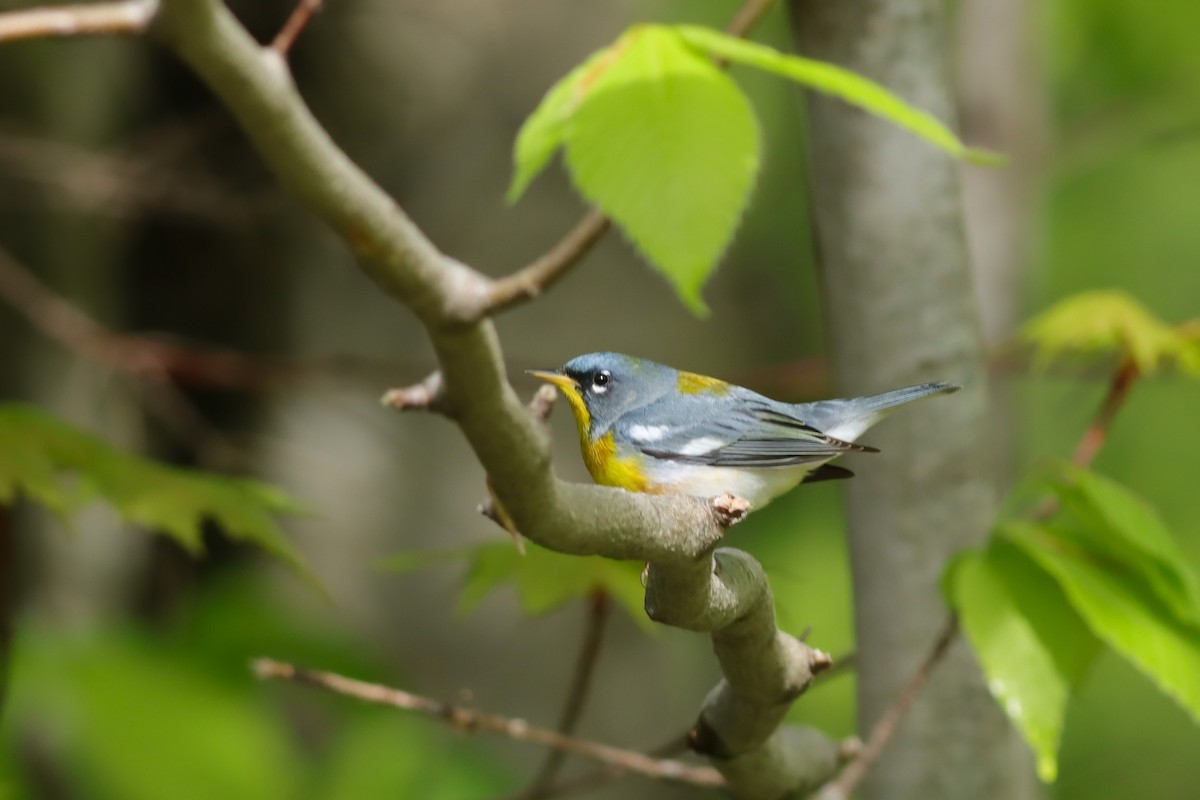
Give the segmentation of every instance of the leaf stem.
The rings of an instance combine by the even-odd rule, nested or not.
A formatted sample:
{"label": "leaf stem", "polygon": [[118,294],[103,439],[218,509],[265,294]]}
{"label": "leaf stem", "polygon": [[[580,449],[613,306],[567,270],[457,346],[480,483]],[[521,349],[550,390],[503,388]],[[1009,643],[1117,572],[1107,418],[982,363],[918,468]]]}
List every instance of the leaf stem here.
{"label": "leaf stem", "polygon": [[1114,419],[1123,406],[1134,383],[1141,374],[1133,358],[1126,357],[1113,376],[1106,396],[1090,425],[1085,431],[1072,456],[1072,462],[1075,466],[1086,469],[1092,464],[1106,440]]}

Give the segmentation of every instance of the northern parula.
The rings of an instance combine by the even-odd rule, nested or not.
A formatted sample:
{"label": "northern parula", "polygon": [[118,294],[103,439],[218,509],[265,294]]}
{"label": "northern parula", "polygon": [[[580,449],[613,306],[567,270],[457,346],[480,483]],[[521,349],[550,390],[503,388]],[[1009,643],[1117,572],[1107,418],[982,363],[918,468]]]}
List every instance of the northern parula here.
{"label": "northern parula", "polygon": [[747,501],[754,510],[800,483],[852,477],[852,471],[826,463],[846,452],[878,452],[875,448],[854,444],[854,440],[896,406],[934,394],[954,392],[961,387],[945,382],[925,383],[872,396],[795,404],[783,403],[723,381],[618,353],[595,353],[578,356],[555,371],[532,370],[528,372],[560,389],[570,404],[578,428],[583,459],[596,483],[646,493],[681,493],[710,498],[727,493]]}

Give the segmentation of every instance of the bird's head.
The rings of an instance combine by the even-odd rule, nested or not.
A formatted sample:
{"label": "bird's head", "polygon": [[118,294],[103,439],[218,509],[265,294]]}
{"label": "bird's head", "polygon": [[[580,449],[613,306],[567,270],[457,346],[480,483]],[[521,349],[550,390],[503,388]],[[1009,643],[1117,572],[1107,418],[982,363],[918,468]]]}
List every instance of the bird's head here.
{"label": "bird's head", "polygon": [[530,370],[529,374],[554,385],[560,389],[570,404],[582,436],[594,437],[606,432],[621,415],[632,408],[650,401],[674,384],[676,371],[667,366],[617,353],[606,352],[585,354],[572,359],[559,369],[552,371]]}

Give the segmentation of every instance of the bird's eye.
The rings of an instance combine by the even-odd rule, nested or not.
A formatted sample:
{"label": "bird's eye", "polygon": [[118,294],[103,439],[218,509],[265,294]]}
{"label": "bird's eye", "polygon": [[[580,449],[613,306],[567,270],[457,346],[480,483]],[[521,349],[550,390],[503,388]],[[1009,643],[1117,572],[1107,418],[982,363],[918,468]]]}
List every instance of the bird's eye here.
{"label": "bird's eye", "polygon": [[596,373],[593,377],[593,388],[599,390],[604,389],[610,381],[611,377],[611,372],[604,370]]}

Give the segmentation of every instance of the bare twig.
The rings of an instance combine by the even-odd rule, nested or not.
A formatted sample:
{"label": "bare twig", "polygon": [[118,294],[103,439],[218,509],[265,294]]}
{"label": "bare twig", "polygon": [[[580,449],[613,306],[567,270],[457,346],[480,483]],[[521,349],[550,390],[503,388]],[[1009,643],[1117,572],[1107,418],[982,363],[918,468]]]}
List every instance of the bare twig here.
{"label": "bare twig", "polygon": [[148,336],[121,334],[107,328],[46,286],[28,268],[0,248],[0,297],[41,333],[82,358],[99,363],[117,372],[161,383],[210,388],[266,388],[295,377],[305,367],[290,362],[259,359],[228,349],[191,347]]}
{"label": "bare twig", "polygon": [[[1110,380],[1109,389],[1101,405],[1076,446],[1071,461],[1077,467],[1085,469],[1090,467],[1104,444],[1117,414],[1124,405],[1132,386],[1141,375],[1136,363],[1127,356],[1120,364]],[[1029,514],[1035,520],[1047,520],[1058,511],[1060,505],[1057,497],[1049,494]]]}
{"label": "bare twig", "polygon": [[815,796],[820,800],[848,800],[869,769],[878,759],[895,734],[899,724],[958,634],[957,616],[951,615],[925,658],[873,727],[857,756],[835,779],[824,786]]}
{"label": "bare twig", "polygon": [[634,773],[659,780],[678,782],[700,787],[717,788],[724,785],[724,779],[713,768],[692,766],[678,761],[652,758],[641,753],[576,738],[551,730],[530,725],[523,720],[496,715],[446,703],[386,686],[360,681],[332,673],[301,668],[269,659],[257,659],[252,666],[259,678],[287,680],[319,687],[364,701],[416,712],[443,719],[458,730],[467,733],[480,730],[501,735],[519,741],[540,745],[591,759]]}
{"label": "bare twig", "polygon": [[428,410],[442,412],[446,410],[444,403],[444,386],[441,372],[436,370],[419,382],[411,386],[391,389],[384,393],[380,400],[381,405],[403,411],[412,410]]}
{"label": "bare twig", "polygon": [[55,37],[72,37],[98,35],[130,35],[144,33],[158,10],[158,0],[125,0],[120,2],[71,5],[26,9],[0,13],[0,43],[36,38]]}
{"label": "bare twig", "polygon": [[1108,392],[1100,408],[1078,444],[1072,457],[1072,463],[1081,468],[1089,467],[1105,442],[1115,417],[1122,407],[1133,384],[1140,375],[1137,365],[1131,358],[1125,358],[1112,378]]}
{"label": "bare twig", "polygon": [[300,34],[312,18],[323,7],[323,0],[298,0],[297,5],[281,29],[272,42],[271,47],[281,55],[286,57]]}
{"label": "bare twig", "polygon": [[602,213],[594,209],[585,213],[572,229],[547,252],[519,270],[492,283],[482,314],[492,314],[536,297],[564,276],[568,270],[582,259],[611,226],[610,220]]}
{"label": "bare twig", "polygon": [[[611,605],[610,598],[605,591],[596,589],[588,599],[586,626],[572,681],[557,729],[562,734],[571,735],[575,730],[590,689]],[[527,800],[537,800],[552,796],[551,789],[567,754],[561,750],[552,750],[548,754],[540,770],[523,796]]]}
{"label": "bare twig", "polygon": [[[55,140],[5,131],[0,134],[0,167],[7,177],[45,189],[45,202],[112,218],[124,219],[148,216],[172,216],[232,228],[250,226],[275,206],[280,196],[274,191],[248,191],[223,185],[219,175],[180,163],[179,140],[205,133],[212,127],[190,123],[186,132],[169,131],[167,135],[139,143],[135,153],[108,153]],[[13,192],[0,199],[2,206],[26,205],[31,201],[26,193]]]}

